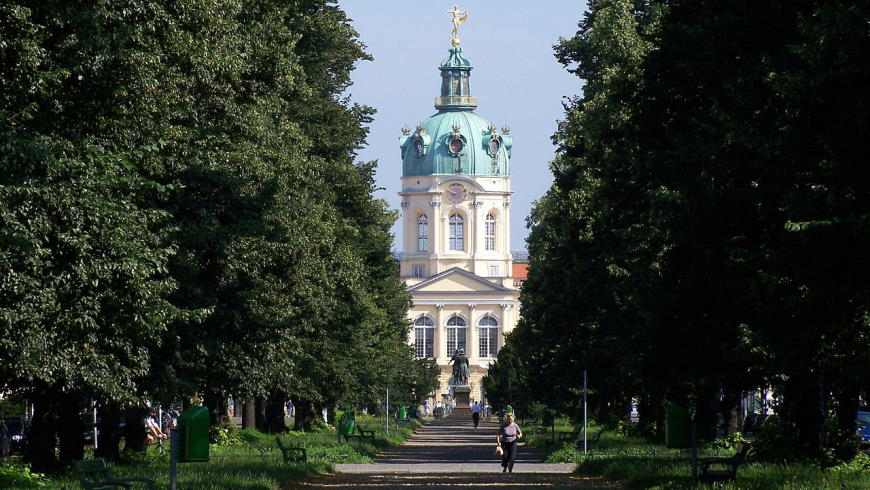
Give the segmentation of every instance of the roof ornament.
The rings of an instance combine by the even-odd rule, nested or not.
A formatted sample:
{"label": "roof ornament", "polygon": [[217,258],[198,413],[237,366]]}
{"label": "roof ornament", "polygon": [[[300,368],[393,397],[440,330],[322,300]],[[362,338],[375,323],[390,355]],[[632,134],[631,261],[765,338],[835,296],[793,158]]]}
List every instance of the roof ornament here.
{"label": "roof ornament", "polygon": [[453,26],[451,44],[457,47],[460,45],[460,40],[458,36],[458,32],[459,26],[467,20],[468,16],[468,11],[463,11],[459,10],[458,6],[454,6],[452,10],[449,10],[446,12],[452,14],[452,21]]}
{"label": "roof ornament", "polygon": [[401,130],[402,134],[405,135],[409,135],[411,131],[408,127],[404,126]]}

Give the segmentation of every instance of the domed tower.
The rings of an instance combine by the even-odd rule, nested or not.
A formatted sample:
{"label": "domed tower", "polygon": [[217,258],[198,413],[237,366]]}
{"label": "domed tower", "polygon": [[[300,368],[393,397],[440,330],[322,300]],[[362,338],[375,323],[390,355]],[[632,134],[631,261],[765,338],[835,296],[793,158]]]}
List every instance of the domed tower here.
{"label": "domed tower", "polygon": [[[512,139],[508,128],[499,129],[489,121],[475,113],[477,102],[470,89],[471,63],[463,55],[456,33],[461,13],[454,7],[454,35],[449,54],[440,65],[441,93],[435,100],[436,112],[412,129],[404,129],[400,141],[403,170],[401,191],[404,238],[400,274],[408,286],[414,302],[408,314],[413,327],[410,340],[418,357],[435,359],[441,369],[440,388],[432,395],[436,400],[451,401],[458,407],[467,406],[471,400],[485,400],[486,395],[480,382],[504,341],[504,334],[513,329],[519,316],[518,290],[513,284],[510,245],[510,162]],[[458,355],[457,359],[469,358],[468,377],[453,373],[451,359]]]}
{"label": "domed tower", "polygon": [[512,139],[508,128],[500,129],[474,112],[478,101],[470,93],[471,63],[463,56],[461,47],[453,46],[440,66],[441,78],[441,95],[435,98],[437,113],[422,121],[414,130],[404,129],[400,142],[403,170],[402,185],[404,236],[401,274],[411,284],[456,267],[511,287],[506,281],[511,274],[509,215],[510,195],[510,158]]}

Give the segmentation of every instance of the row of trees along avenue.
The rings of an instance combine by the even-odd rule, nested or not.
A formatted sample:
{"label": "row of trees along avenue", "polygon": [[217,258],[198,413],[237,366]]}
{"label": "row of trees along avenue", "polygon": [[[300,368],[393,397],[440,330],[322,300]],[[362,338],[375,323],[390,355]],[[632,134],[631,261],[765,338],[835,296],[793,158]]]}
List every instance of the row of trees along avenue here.
{"label": "row of trees along avenue", "polygon": [[[102,426],[98,455],[116,457],[122,434],[128,447],[144,447],[141,408],[146,400],[167,404],[202,396],[215,425],[227,424],[227,395],[245,400],[244,425],[272,432],[285,430],[281,404],[292,397],[297,409],[296,428],[311,428],[321,407],[372,405],[387,386],[398,400],[431,391],[432,367],[414,361],[407,343],[406,311],[410,299],[398,279],[390,251],[393,213],[373,197],[375,164],[354,164],[355,151],[363,144],[373,110],[343,98],[355,63],[369,58],[342,11],[329,0],[226,0],[222,2],[123,0],[109,2],[0,2],[0,356],[0,390],[25,397],[35,405],[28,457],[36,469],[44,469],[60,462],[83,457],[81,410],[95,400]],[[119,433],[119,419],[126,410],[126,434]]]}
{"label": "row of trees along avenue", "polygon": [[577,412],[583,369],[589,370],[591,404],[601,418],[625,416],[630,398],[639,397],[641,426],[663,421],[665,400],[696,408],[700,436],[714,436],[717,411],[730,419],[730,430],[737,429],[736,410],[742,392],[773,386],[779,398],[777,413],[785,434],[779,449],[808,456],[819,450],[823,431],[838,457],[850,458],[856,450],[854,420],[862,396],[866,404],[870,358],[870,174],[865,147],[870,111],[870,39],[867,35],[870,3],[862,1],[605,0],[590,2],[576,35],[555,45],[557,59],[584,82],[582,95],[569,100],[554,140],[559,152],[551,167],[555,182],[529,217],[530,272],[522,292],[523,317],[485,383],[497,403],[538,401]]}

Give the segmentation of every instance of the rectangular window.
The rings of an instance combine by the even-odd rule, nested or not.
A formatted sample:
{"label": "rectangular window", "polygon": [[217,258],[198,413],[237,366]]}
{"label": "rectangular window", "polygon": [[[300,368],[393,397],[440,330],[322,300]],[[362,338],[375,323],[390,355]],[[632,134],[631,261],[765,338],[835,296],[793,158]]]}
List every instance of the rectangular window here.
{"label": "rectangular window", "polygon": [[497,354],[498,336],[498,327],[484,327],[480,329],[480,357],[485,358],[495,358]]}
{"label": "rectangular window", "polygon": [[434,358],[434,328],[426,327],[415,327],[415,346],[416,356],[419,358]]}
{"label": "rectangular window", "polygon": [[485,250],[490,251],[495,250],[495,221],[488,219],[485,224]]}
{"label": "rectangular window", "polygon": [[488,265],[488,276],[491,277],[498,277],[500,274],[500,270],[499,265]]}
{"label": "rectangular window", "polygon": [[461,221],[457,222],[451,222],[449,225],[450,230],[449,245],[450,250],[460,251],[464,250],[464,223]]}
{"label": "rectangular window", "polygon": [[466,341],[466,327],[460,327],[456,328],[450,327],[447,330],[447,351],[450,356],[458,349],[464,349],[467,354]]}
{"label": "rectangular window", "polygon": [[428,221],[418,220],[418,252],[424,252],[428,251]]}
{"label": "rectangular window", "polygon": [[413,264],[412,267],[412,276],[415,277],[420,278],[424,277],[424,265],[422,264]]}

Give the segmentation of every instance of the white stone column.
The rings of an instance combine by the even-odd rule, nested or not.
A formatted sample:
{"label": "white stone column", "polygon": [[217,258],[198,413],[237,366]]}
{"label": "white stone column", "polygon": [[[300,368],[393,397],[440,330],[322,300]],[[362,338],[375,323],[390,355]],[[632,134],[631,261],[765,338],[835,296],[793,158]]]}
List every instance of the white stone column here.
{"label": "white stone column", "polygon": [[514,326],[513,316],[511,312],[513,305],[509,304],[501,304],[502,311],[501,320],[499,327],[499,331],[497,351],[500,351],[504,344],[504,335],[507,331],[507,329],[510,325],[511,330]]}
{"label": "white stone column", "polygon": [[446,341],[445,328],[443,324],[443,316],[442,312],[445,304],[436,304],[437,311],[435,321],[435,337],[433,340],[435,344],[433,353],[436,359],[443,358],[446,351]]}
{"label": "white stone column", "polygon": [[477,305],[475,304],[468,304],[468,321],[469,323],[467,332],[468,332],[467,338],[468,346],[468,355],[469,359],[477,359],[479,356],[479,333],[477,329],[477,319],[474,315]]}

